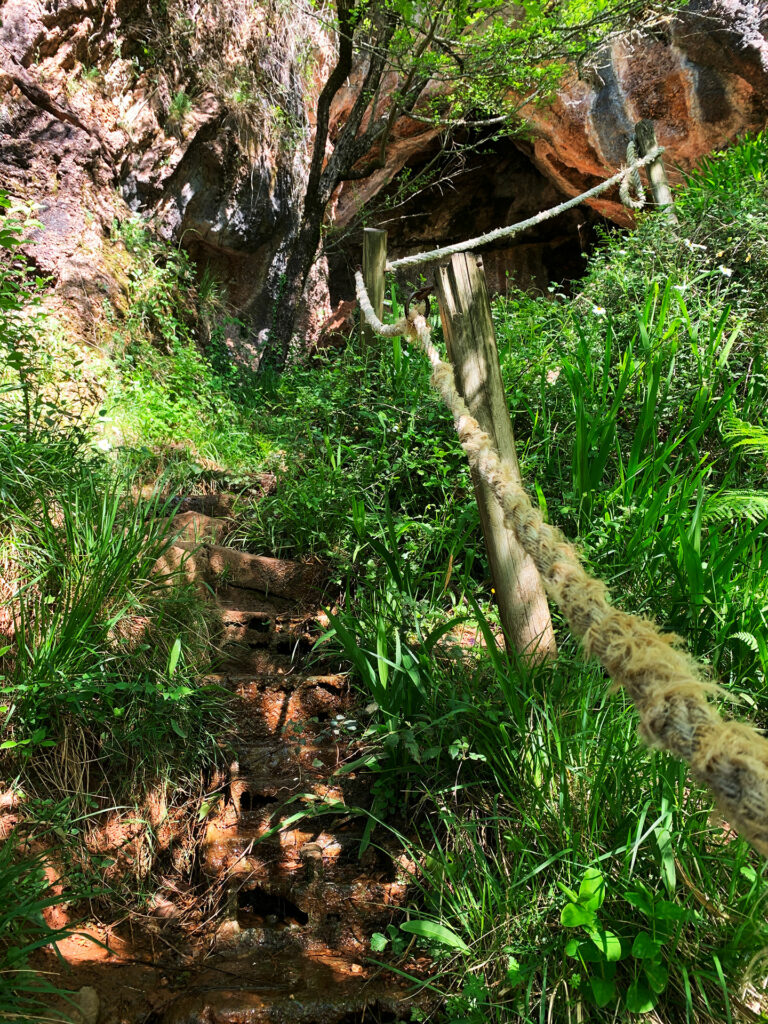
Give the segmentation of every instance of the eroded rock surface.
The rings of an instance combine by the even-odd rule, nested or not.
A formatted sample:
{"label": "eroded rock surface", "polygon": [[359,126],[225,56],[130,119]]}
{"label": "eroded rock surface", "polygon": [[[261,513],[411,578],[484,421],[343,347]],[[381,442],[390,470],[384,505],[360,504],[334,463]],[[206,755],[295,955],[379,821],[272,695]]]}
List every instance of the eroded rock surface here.
{"label": "eroded rock surface", "polygon": [[[213,32],[220,18],[228,46],[242,45],[247,59],[263,60],[265,98],[259,130],[238,112],[255,98],[200,76],[198,67],[181,79],[162,53],[146,60],[147,49],[160,47],[155,7],[143,0],[1,0],[0,19],[0,180],[18,198],[37,204],[43,228],[32,251],[40,270],[52,275],[69,312],[87,336],[105,298],[120,304],[120,270],[104,251],[115,246],[106,239],[112,219],[136,213],[152,222],[163,237],[182,243],[225,284],[235,309],[249,320],[249,358],[258,359],[279,295],[285,256],[296,233],[312,138],[312,107],[330,60],[328,38],[311,18],[290,35],[251,9],[247,32],[237,30],[242,13],[236,2],[198,4],[196,33]],[[409,208],[385,215],[394,254],[464,238],[492,216],[495,224],[508,223],[600,181],[624,160],[628,135],[639,118],[654,118],[669,166],[690,167],[703,155],[764,124],[768,113],[768,4],[763,0],[697,0],[655,32],[628,33],[595,58],[590,68],[566,78],[555,103],[526,111],[532,129],[526,139],[485,152],[485,164],[412,202]],[[611,194],[556,227],[485,257],[495,287],[501,287],[511,270],[521,283],[536,285],[577,272],[574,261],[595,213],[626,224],[630,215]],[[384,168],[363,181],[342,186],[330,214],[337,227],[351,226],[364,203],[386,193],[404,167],[417,167],[432,156],[439,141],[436,127],[405,117],[396,125]],[[312,336],[330,310],[326,264],[320,260],[311,281],[303,329]],[[34,101],[13,79],[20,67],[59,109],[59,116]],[[333,120],[339,124],[354,101],[360,75],[353,75],[334,105]],[[333,299],[350,297],[342,274]],[[353,264],[357,259],[354,234],[344,250]]]}

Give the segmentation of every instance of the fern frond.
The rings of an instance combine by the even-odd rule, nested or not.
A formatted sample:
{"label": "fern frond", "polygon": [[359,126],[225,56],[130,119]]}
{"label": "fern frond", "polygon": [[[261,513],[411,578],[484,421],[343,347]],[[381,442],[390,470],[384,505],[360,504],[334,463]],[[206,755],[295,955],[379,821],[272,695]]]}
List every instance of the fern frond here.
{"label": "fern frond", "polygon": [[754,453],[768,456],[768,429],[760,424],[753,424],[740,419],[732,414],[725,414],[721,422],[723,437],[726,443],[736,448],[744,448]]}
{"label": "fern frond", "polygon": [[705,521],[722,521],[732,519],[746,519],[754,524],[768,518],[768,491],[738,490],[721,491],[708,500],[703,511],[703,517]]}
{"label": "fern frond", "polygon": [[738,631],[729,635],[728,639],[734,639],[742,641],[749,649],[756,653],[759,653],[759,644],[757,638],[751,633],[744,631]]}

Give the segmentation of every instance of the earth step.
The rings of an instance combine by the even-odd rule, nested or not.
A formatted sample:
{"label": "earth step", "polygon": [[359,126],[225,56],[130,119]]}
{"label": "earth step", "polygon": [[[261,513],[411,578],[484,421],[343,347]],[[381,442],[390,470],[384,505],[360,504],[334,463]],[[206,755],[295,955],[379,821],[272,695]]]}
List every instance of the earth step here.
{"label": "earth step", "polygon": [[249,648],[232,645],[222,652],[222,660],[221,671],[208,676],[208,680],[217,679],[224,680],[239,677],[273,676],[275,677],[296,675],[299,669],[297,661],[293,656],[293,651],[279,650],[265,646]]}
{"label": "earth step", "polygon": [[279,597],[273,593],[268,598],[258,591],[248,590],[224,584],[216,587],[216,602],[223,609],[235,609],[245,612],[253,611],[255,612],[266,611],[276,616],[284,614],[296,614],[297,608],[296,602],[288,599]]}
{"label": "earth step", "polygon": [[171,520],[171,530],[175,535],[177,542],[185,542],[195,545],[205,543],[219,544],[231,529],[231,522],[223,518],[215,518],[193,511],[174,515]]}
{"label": "earth step", "polygon": [[227,586],[258,591],[269,596],[275,595],[294,600],[298,603],[319,603],[327,576],[327,569],[318,563],[303,563],[251,554],[236,549],[215,544],[196,545],[190,542],[181,541],[173,544],[164,557],[170,568],[183,568],[189,578],[214,586],[219,582]]}
{"label": "earth step", "polygon": [[220,492],[215,494],[178,496],[177,514],[192,512],[212,517],[229,517],[234,509],[236,497],[233,493]]}
{"label": "earth step", "polygon": [[248,742],[239,737],[237,744],[237,760],[230,767],[232,800],[242,791],[249,790],[254,801],[262,786],[272,787],[273,783],[284,788],[287,779],[295,779],[300,786],[303,781],[313,781],[319,778],[329,778],[348,759],[349,743],[332,734],[315,737],[312,742],[305,738],[292,742],[287,738],[281,742],[273,738],[266,742],[262,736]]}
{"label": "earth step", "polygon": [[257,611],[247,611],[237,608],[223,607],[220,611],[224,643],[239,644],[250,646],[267,644],[290,651],[298,643],[309,647],[314,644],[319,634],[316,624],[312,617],[303,615],[287,616],[267,607]]}
{"label": "earth step", "polygon": [[[330,884],[349,884],[367,879],[372,884],[388,884],[401,881],[398,870],[401,855],[378,840],[376,845],[369,845],[360,857],[360,845],[365,826],[363,818],[342,815],[338,813],[316,817],[309,817],[282,831],[259,841],[260,836],[267,831],[269,823],[264,822],[260,829],[257,825],[227,826],[223,820],[208,827],[203,846],[202,868],[208,875],[226,871],[238,886],[246,882],[277,883],[281,886],[303,886],[320,877]],[[300,809],[297,803],[292,809]]]}
{"label": "earth step", "polygon": [[346,677],[342,675],[304,675],[296,672],[291,674],[266,674],[255,677],[249,675],[241,677],[219,674],[206,677],[207,682],[216,683],[234,691],[236,695],[235,714],[238,736],[241,743],[266,735],[275,735],[285,731],[289,737],[333,727],[331,723],[337,715],[343,715],[352,702]]}
{"label": "earth step", "polygon": [[[415,1003],[408,995],[408,983],[403,979],[376,973],[376,969],[364,966],[362,960],[325,953],[310,955],[300,952],[289,952],[268,956],[254,955],[252,949],[236,960],[226,961],[226,974],[216,974],[212,969],[208,978],[195,979],[197,990],[172,999],[166,1009],[155,1017],[158,1024],[318,1024],[389,1019],[408,1019]],[[228,975],[234,976],[227,985]]]}
{"label": "earth step", "polygon": [[236,909],[232,915],[220,921],[215,937],[215,948],[220,952],[237,950],[248,946],[262,950],[300,949],[309,952],[322,952],[330,947],[339,952],[368,954],[371,933],[385,929],[392,920],[395,912],[404,902],[407,888],[404,883],[383,883],[362,879],[350,884],[321,883],[289,884],[273,875],[272,879],[249,878],[248,884],[233,894],[236,900]]}

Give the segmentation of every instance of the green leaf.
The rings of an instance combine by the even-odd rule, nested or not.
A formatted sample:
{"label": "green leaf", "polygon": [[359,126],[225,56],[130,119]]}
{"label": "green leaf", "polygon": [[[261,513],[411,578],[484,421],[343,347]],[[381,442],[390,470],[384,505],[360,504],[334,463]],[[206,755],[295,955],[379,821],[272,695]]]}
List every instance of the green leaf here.
{"label": "green leaf", "polygon": [[578,955],[579,947],[581,944],[577,938],[572,938],[566,943],[565,950],[566,955],[570,957],[577,957]]}
{"label": "green leaf", "polygon": [[637,1013],[647,1013],[653,1010],[657,1000],[655,995],[644,981],[639,979],[631,984],[625,995],[625,1003],[626,1007],[630,1012]]}
{"label": "green leaf", "polygon": [[370,947],[373,952],[379,953],[384,951],[389,941],[386,936],[379,932],[376,932],[371,935],[370,943]]}
{"label": "green leaf", "polygon": [[585,872],[579,888],[578,901],[586,909],[595,911],[602,906],[605,896],[605,880],[602,872],[595,868],[588,868]]}
{"label": "green leaf", "polygon": [[458,951],[465,953],[469,953],[469,948],[459,935],[450,929],[436,922],[425,920],[413,920],[404,922],[400,926],[401,930]]}
{"label": "green leaf", "polygon": [[654,915],[658,920],[675,921],[680,921],[686,919],[688,913],[686,909],[668,900],[660,900],[654,907]]}
{"label": "green leaf", "polygon": [[175,719],[171,719],[171,726],[174,732],[182,739],[187,739],[187,733]]}
{"label": "green leaf", "polygon": [[598,1007],[603,1008],[616,1001],[617,997],[617,991],[614,979],[604,979],[599,977],[591,976],[590,981],[591,989]]}
{"label": "green leaf", "polygon": [[510,986],[515,987],[523,983],[526,978],[526,973],[516,957],[509,955],[507,958],[507,968],[505,973],[506,981]]}
{"label": "green leaf", "polygon": [[632,945],[632,956],[638,959],[652,959],[656,957],[662,944],[659,940],[653,939],[647,932],[641,931],[636,935]]}
{"label": "green leaf", "polygon": [[199,823],[206,818],[217,804],[218,804],[222,797],[222,793],[217,793],[203,800],[200,806],[197,819]]}
{"label": "green leaf", "polygon": [[605,957],[607,961],[612,962],[620,960],[622,955],[621,941],[617,935],[609,930],[597,929],[589,933],[590,939]]}
{"label": "green leaf", "polygon": [[651,989],[658,994],[662,993],[666,988],[668,981],[668,973],[667,969],[663,964],[651,960],[643,961],[643,969]]}
{"label": "green leaf", "polygon": [[168,665],[168,675],[172,676],[174,673],[178,664],[181,652],[181,639],[179,636],[174,643],[170,653]]}
{"label": "green leaf", "polygon": [[643,890],[632,890],[625,892],[624,897],[628,903],[637,909],[646,916],[651,917],[654,912],[653,905],[650,896]]}
{"label": "green leaf", "polygon": [[594,928],[596,921],[594,913],[578,904],[569,903],[562,909],[560,921],[563,926],[568,928],[585,927],[590,929]]}

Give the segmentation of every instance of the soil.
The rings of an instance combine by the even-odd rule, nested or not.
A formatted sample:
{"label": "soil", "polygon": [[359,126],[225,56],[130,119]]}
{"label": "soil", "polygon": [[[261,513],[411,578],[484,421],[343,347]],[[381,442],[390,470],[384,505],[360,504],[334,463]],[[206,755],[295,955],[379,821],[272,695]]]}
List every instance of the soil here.
{"label": "soil", "polygon": [[[318,662],[311,649],[327,621],[321,610],[322,567],[261,558],[218,545],[228,513],[226,497],[218,506],[179,514],[177,552],[213,591],[222,634],[218,672],[208,678],[231,692],[232,727],[220,741],[227,765],[199,796],[156,808],[155,841],[144,870],[144,886],[154,893],[139,912],[95,916],[42,955],[36,965],[83,1006],[78,1018],[85,1024],[239,1024],[394,1020],[411,1016],[413,987],[401,976],[371,963],[370,935],[385,928],[407,897],[409,865],[383,836],[359,855],[366,818],[353,810],[370,806],[370,775],[337,770],[358,756],[364,723],[343,665]],[[147,844],[122,816],[98,832],[94,852],[121,850],[114,872],[138,863]],[[422,974],[426,965],[413,960],[398,965]],[[61,925],[63,908],[53,908],[51,920]]]}

